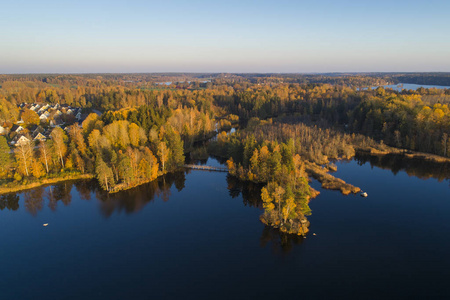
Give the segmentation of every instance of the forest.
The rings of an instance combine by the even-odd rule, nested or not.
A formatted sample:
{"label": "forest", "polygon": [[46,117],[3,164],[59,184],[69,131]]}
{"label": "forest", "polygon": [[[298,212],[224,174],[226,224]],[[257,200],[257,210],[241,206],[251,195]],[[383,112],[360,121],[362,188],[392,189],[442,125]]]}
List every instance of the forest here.
{"label": "forest", "polygon": [[[356,193],[359,189],[329,174],[334,168],[333,160],[352,158],[357,151],[405,153],[420,152],[446,159],[450,158],[450,89],[425,89],[396,91],[381,86],[399,82],[408,83],[445,84],[450,75],[438,73],[408,74],[385,73],[349,74],[232,74],[157,73],[151,74],[54,74],[0,75],[0,192],[6,192],[51,180],[95,177],[102,188],[109,192],[116,192],[155,180],[158,176],[180,169],[185,162],[185,156],[212,154],[226,158],[230,174],[244,181],[264,184],[261,195],[265,211],[260,220],[285,232],[303,235],[308,231],[309,200],[317,194],[308,184],[308,177],[315,177],[327,188],[342,190],[343,194]],[[33,109],[44,106],[60,107],[62,112],[57,123],[55,113],[40,117]],[[217,135],[216,139],[212,140],[204,152],[196,146],[198,142],[206,141]],[[234,126],[240,128],[233,135],[224,132]],[[33,138],[40,127],[43,139]],[[70,110],[78,112],[77,119],[69,116]]]}

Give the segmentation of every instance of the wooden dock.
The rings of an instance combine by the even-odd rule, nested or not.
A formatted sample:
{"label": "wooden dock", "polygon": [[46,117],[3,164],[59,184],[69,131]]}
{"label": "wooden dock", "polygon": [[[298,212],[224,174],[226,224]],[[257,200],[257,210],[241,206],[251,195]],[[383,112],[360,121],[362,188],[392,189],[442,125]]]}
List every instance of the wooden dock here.
{"label": "wooden dock", "polygon": [[228,168],[224,167],[218,167],[202,165],[184,165],[185,168],[197,170],[215,171],[220,172],[228,172]]}

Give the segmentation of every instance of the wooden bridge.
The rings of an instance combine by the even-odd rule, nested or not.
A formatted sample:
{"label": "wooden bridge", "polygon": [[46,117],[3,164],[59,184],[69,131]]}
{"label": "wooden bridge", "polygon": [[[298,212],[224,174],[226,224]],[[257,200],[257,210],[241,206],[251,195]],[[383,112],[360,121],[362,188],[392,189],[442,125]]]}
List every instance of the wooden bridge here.
{"label": "wooden bridge", "polygon": [[187,164],[189,165],[184,165],[185,168],[197,170],[215,171],[222,172],[228,172],[228,168],[224,167],[218,167],[202,165],[193,165]]}

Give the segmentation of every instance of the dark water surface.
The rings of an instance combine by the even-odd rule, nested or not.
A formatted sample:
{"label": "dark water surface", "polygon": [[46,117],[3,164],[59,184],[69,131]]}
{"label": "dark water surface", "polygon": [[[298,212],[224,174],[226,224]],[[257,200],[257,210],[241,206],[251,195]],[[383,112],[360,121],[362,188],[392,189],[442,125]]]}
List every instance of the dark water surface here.
{"label": "dark water surface", "polygon": [[[431,169],[422,175],[416,169],[413,173],[427,180],[408,175],[405,170],[411,174],[408,164],[370,159],[362,156],[350,162],[339,162],[337,176],[368,191],[369,197],[343,196],[335,191],[322,190],[317,182],[312,183],[322,194],[312,201],[311,231],[306,239],[282,235],[260,223],[260,186],[239,182],[225,173],[200,171],[180,172],[131,190],[107,196],[91,181],[66,183],[1,197],[0,205],[0,299],[201,299],[280,299],[284,298],[355,299],[373,298],[406,299],[441,299],[450,297],[450,189],[445,170],[433,178]],[[208,164],[219,164],[211,158]]]}

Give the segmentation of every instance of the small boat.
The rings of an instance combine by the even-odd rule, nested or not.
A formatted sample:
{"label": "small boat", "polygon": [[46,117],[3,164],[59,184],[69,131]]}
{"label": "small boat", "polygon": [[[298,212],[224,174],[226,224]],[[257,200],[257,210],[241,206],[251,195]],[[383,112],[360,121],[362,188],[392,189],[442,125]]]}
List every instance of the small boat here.
{"label": "small boat", "polygon": [[44,227],[48,226],[48,223],[44,223],[43,225]]}
{"label": "small boat", "polygon": [[361,192],[360,196],[361,195],[363,197],[367,197],[368,196],[367,192]]}

